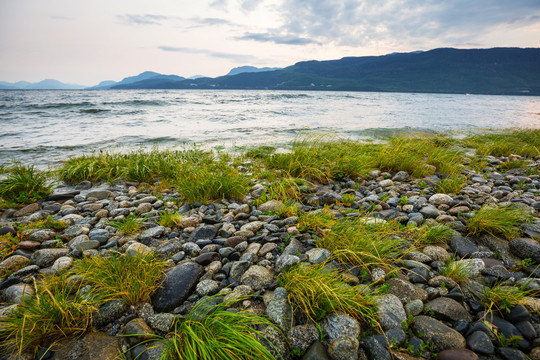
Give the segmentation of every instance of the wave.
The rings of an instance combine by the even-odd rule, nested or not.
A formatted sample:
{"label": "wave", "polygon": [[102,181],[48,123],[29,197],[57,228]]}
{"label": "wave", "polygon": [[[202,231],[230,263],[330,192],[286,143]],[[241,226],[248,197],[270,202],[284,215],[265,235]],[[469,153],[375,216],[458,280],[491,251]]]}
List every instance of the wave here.
{"label": "wave", "polygon": [[127,101],[109,102],[103,102],[104,105],[118,105],[137,106],[164,106],[169,105],[169,102],[161,100],[125,100]]}
{"label": "wave", "polygon": [[79,110],[80,113],[91,114],[96,114],[104,112],[108,112],[111,110],[107,109],[98,109],[92,108],[90,109],[83,109]]}

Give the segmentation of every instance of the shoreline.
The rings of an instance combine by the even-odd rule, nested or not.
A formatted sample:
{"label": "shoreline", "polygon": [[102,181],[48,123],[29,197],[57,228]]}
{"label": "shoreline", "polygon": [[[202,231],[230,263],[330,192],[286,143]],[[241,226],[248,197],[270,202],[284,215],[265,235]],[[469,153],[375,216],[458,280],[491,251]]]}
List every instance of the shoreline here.
{"label": "shoreline", "polygon": [[[254,147],[237,157],[200,150],[172,152],[112,154],[68,160],[56,175],[71,185],[23,208],[7,210],[3,202],[1,240],[13,240],[0,263],[0,346],[25,351],[59,340],[62,344],[43,351],[61,359],[68,351],[79,351],[76,356],[95,356],[97,350],[107,351],[101,358],[112,359],[123,351],[128,358],[144,352],[152,359],[169,354],[167,344],[184,336],[172,323],[185,323],[184,317],[193,316],[194,306],[209,295],[218,302],[241,299],[232,307],[271,321],[258,323],[255,338],[276,358],[291,359],[329,358],[407,359],[411,356],[445,359],[455,356],[515,358],[540,354],[540,271],[540,175],[539,130],[511,131],[498,135],[477,135],[458,140],[440,136],[393,139],[384,144],[336,141],[330,136],[297,137],[289,153],[275,153],[271,147]],[[12,327],[22,315],[13,310],[15,304],[29,312],[35,310],[33,300],[47,287],[32,287],[33,279],[73,275],[85,258],[103,262],[118,252],[120,259],[154,256],[144,267],[162,262],[168,280],[152,283],[147,294],[132,304],[117,297],[93,303],[95,309],[78,320],[86,324],[84,335],[73,339],[36,337],[32,343],[21,343]],[[94,274],[91,269],[81,279],[80,288],[102,289],[90,280]],[[81,334],[63,323],[66,333]],[[130,273],[117,276],[136,279]],[[483,319],[497,327],[489,328]]]}

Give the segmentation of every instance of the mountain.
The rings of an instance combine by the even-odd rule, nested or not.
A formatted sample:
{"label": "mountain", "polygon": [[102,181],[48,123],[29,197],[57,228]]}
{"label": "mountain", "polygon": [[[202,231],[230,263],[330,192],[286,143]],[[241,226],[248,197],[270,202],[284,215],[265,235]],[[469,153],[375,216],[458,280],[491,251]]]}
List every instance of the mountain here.
{"label": "mountain", "polygon": [[[174,75],[165,75],[158,73],[150,71],[146,71],[138,75],[127,77],[118,82],[110,81],[104,81],[93,87],[89,88],[93,90],[96,89],[106,89],[141,88],[146,88],[143,84],[139,84],[144,81],[150,86],[155,83],[160,83],[175,82],[185,80],[185,78],[180,76]],[[131,88],[132,84],[138,84],[137,86]]]}
{"label": "mountain", "polygon": [[17,83],[0,82],[0,89],[20,90],[39,89],[64,90],[79,89],[83,89],[87,86],[78,85],[74,84],[66,84],[54,79],[46,79],[42,81],[37,83],[32,83],[23,81],[15,82]]}
{"label": "mountain", "polygon": [[242,67],[238,67],[231,69],[229,73],[224,76],[230,76],[248,72],[262,72],[269,71],[280,70],[283,68],[273,67],[274,68],[267,67],[259,68],[252,66],[240,66]]}
{"label": "mountain", "polygon": [[112,88],[169,89],[255,89],[356,91],[454,93],[521,95],[540,95],[540,48],[512,48],[466,49],[441,48],[423,52],[397,53],[380,56],[348,57],[337,60],[300,62],[280,70],[257,72],[246,72],[214,78],[205,78],[175,81],[168,80],[162,81],[158,78],[143,80],[120,87]]}

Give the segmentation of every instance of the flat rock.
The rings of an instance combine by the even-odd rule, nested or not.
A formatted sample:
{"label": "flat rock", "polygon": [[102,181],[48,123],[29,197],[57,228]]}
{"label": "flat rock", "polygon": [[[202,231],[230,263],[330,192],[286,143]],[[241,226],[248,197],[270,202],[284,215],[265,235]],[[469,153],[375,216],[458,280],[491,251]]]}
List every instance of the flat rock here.
{"label": "flat rock", "polygon": [[406,314],[403,305],[398,297],[392,294],[388,294],[380,297],[376,300],[378,307],[378,313],[380,318],[380,322],[381,326],[385,331],[401,326],[402,322],[406,320]]}
{"label": "flat rock", "polygon": [[485,332],[481,331],[476,331],[467,337],[467,341],[468,347],[475,352],[484,354],[488,355],[493,354],[494,350],[494,346],[489,337]]}
{"label": "flat rock", "polygon": [[103,189],[104,190],[93,190],[89,191],[86,195],[86,198],[95,198],[99,200],[102,200],[108,198],[111,193],[111,191]]}
{"label": "flat rock", "polygon": [[48,248],[46,249],[41,249],[34,252],[31,257],[32,262],[37,265],[41,267],[48,267],[52,265],[59,258],[68,254],[70,250],[66,248]]}
{"label": "flat rock", "polygon": [[466,342],[464,338],[461,334],[437,320],[427,316],[416,316],[413,321],[413,330],[418,334],[422,334],[422,339],[433,343],[436,351],[441,351],[451,349],[458,349],[465,348]]}
{"label": "flat rock", "polygon": [[511,252],[521,258],[528,258],[532,259],[536,263],[540,263],[540,243],[534,239],[526,238],[517,238],[510,240],[509,244]]}
{"label": "flat rock", "polygon": [[71,199],[77,195],[81,192],[77,190],[72,190],[74,191],[70,191],[56,192],[47,196],[45,200],[52,201],[60,201],[67,200]]}
{"label": "flat rock", "polygon": [[398,297],[400,301],[404,304],[408,303],[413,300],[420,300],[424,301],[428,299],[428,294],[425,290],[414,285],[404,280],[398,278],[394,278],[387,281],[390,287],[388,292]]}
{"label": "flat rock", "polygon": [[199,277],[203,271],[203,267],[197,263],[191,262],[185,262],[176,266],[167,272],[166,275],[165,280],[156,291],[152,299],[154,309],[159,312],[169,312],[178,306],[182,304],[193,291],[197,283]]}
{"label": "flat rock", "polygon": [[450,298],[446,297],[439,297],[429,302],[425,305],[425,309],[428,309],[434,313],[435,318],[445,321],[455,321],[461,319],[465,319],[469,320],[470,317],[466,309],[461,304],[454,300]]}
{"label": "flat rock", "polygon": [[440,360],[478,360],[479,356],[474,352],[468,349],[452,349],[450,350],[445,350],[440,352],[437,359]]}
{"label": "flat rock", "polygon": [[469,256],[474,253],[478,251],[478,246],[471,239],[463,237],[456,235],[451,238],[450,242],[450,246],[454,252],[461,257]]}
{"label": "flat rock", "polygon": [[288,294],[286,289],[282,287],[275,288],[274,294],[268,305],[266,309],[266,313],[271,321],[280,327],[281,330],[287,332],[292,328],[293,322],[293,316],[292,308],[288,301]]}
{"label": "flat rock", "polygon": [[210,240],[214,239],[217,233],[217,228],[213,226],[201,226],[195,230],[192,236],[192,241],[194,242],[198,240]]}
{"label": "flat rock", "polygon": [[55,351],[55,360],[93,360],[97,359],[102,360],[113,360],[121,357],[121,337],[109,336],[108,334],[100,332],[87,333],[82,337],[72,339],[67,341],[63,341],[61,346]]}
{"label": "flat rock", "polygon": [[159,238],[163,233],[165,229],[165,227],[161,226],[156,226],[151,228],[150,228],[141,233],[140,237],[144,239],[145,238]]}
{"label": "flat rock", "polygon": [[21,217],[34,212],[38,211],[40,208],[39,204],[37,203],[32,203],[20,209],[13,214],[13,217]]}
{"label": "flat rock", "polygon": [[274,277],[272,272],[265,267],[257,265],[253,265],[247,269],[247,271],[240,277],[240,281],[243,285],[247,285],[256,290],[260,290],[265,288],[269,286],[273,283]]}
{"label": "flat rock", "polygon": [[7,303],[16,304],[20,304],[23,297],[30,297],[34,294],[34,290],[31,284],[20,283],[11,286],[4,290],[1,296],[1,300]]}
{"label": "flat rock", "polygon": [[26,257],[21,255],[13,255],[3,260],[5,261],[0,262],[0,277],[3,277],[3,274],[8,273],[12,273],[29,265],[33,262]]}
{"label": "flat rock", "polygon": [[328,335],[326,341],[330,344],[335,340],[341,337],[345,336],[349,336],[354,338],[358,338],[360,334],[360,326],[358,322],[352,317],[342,313],[336,312],[328,315],[322,320],[322,325],[324,332]]}

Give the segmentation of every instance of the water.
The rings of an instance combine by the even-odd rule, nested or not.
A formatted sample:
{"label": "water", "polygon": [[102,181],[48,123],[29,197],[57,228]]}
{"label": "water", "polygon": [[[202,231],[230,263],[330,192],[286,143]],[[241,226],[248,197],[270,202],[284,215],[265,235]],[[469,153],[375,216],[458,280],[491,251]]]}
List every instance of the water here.
{"label": "water", "polygon": [[351,92],[175,90],[64,91],[38,90],[34,91],[0,91],[0,164],[14,159],[41,167],[54,166],[71,156],[110,148],[121,149],[157,146],[162,147],[174,147],[195,143],[208,147],[223,146],[227,148],[257,144],[287,144],[301,129],[332,130],[353,138],[362,138],[383,133],[387,131],[424,130],[465,132],[488,128],[531,127],[540,129],[540,97]]}

